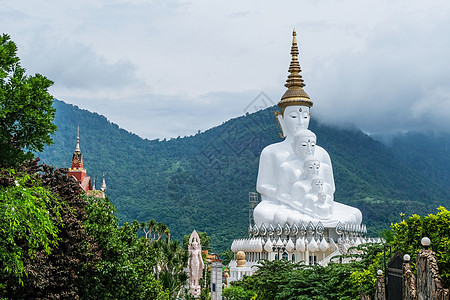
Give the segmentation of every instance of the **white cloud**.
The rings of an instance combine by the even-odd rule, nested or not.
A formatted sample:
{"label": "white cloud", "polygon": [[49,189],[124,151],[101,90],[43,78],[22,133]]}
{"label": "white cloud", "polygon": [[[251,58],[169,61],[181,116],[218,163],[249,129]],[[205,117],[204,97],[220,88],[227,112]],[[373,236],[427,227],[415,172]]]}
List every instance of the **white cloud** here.
{"label": "white cloud", "polygon": [[31,73],[40,72],[56,82],[51,91],[56,98],[103,114],[124,128],[150,138],[175,136],[194,133],[199,129],[204,130],[243,113],[242,109],[262,91],[266,91],[276,102],[283,93],[290,57],[291,29],[295,27],[299,35],[301,64],[307,91],[314,101],[313,116],[327,123],[352,123],[369,132],[388,131],[413,128],[450,128],[447,120],[450,65],[448,55],[450,44],[448,37],[450,18],[449,6],[445,0],[429,0],[366,1],[352,0],[336,1],[322,0],[265,2],[257,1],[190,1],[98,0],[69,2],[52,0],[37,2],[29,0],[4,3],[0,9],[0,27],[17,43],[23,66]]}
{"label": "white cloud", "polygon": [[[409,15],[401,14],[395,18],[388,18],[379,23],[365,41],[363,49],[353,52],[349,52],[333,57],[329,65],[325,66],[313,78],[313,94],[318,97],[316,108],[317,115],[323,122],[338,123],[344,119],[369,132],[381,132],[414,129],[436,129],[436,125],[446,130],[450,127],[450,111],[445,103],[449,102],[448,93],[442,92],[448,89],[450,85],[444,78],[450,78],[450,59],[448,55],[450,45],[445,28],[450,28],[449,11],[431,9],[427,11],[418,11]],[[439,114],[421,113],[419,112],[433,110],[441,105]],[[315,70],[320,68],[316,65]]]}
{"label": "white cloud", "polygon": [[34,68],[40,72],[45,74],[56,82],[57,87],[62,88],[80,90],[88,90],[109,88],[110,89],[119,89],[136,83],[135,73],[135,66],[128,61],[108,62],[106,58],[90,49],[86,45],[69,41],[56,41],[50,44],[35,40],[31,45],[30,52],[24,54],[29,57],[33,55],[34,64]]}

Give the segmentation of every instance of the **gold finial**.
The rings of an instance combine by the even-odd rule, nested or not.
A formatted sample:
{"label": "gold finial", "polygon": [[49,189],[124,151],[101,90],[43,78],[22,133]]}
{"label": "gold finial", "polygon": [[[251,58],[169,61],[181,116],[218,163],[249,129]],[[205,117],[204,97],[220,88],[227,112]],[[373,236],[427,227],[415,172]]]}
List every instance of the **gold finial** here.
{"label": "gold finial", "polygon": [[298,49],[295,28],[292,34],[293,36],[291,49],[291,53],[292,59],[288,70],[290,73],[286,81],[285,87],[288,88],[282,97],[278,105],[281,109],[283,114],[286,107],[292,105],[302,105],[306,106],[311,107],[313,104],[308,95],[303,89],[305,85],[302,76],[300,75],[301,69],[298,59],[299,50]]}
{"label": "gold finial", "polygon": [[245,267],[246,259],[245,261],[246,256],[244,251],[239,251],[236,253],[237,267]]}

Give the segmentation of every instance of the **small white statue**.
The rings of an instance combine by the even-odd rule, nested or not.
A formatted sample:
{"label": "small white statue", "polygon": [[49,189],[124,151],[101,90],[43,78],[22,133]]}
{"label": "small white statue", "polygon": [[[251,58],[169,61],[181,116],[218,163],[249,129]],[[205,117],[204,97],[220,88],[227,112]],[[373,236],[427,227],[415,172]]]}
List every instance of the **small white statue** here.
{"label": "small white statue", "polygon": [[322,219],[326,219],[330,217],[332,213],[332,198],[330,194],[329,195],[330,190],[329,185],[323,181],[322,177],[315,177],[310,180],[310,188],[304,197],[304,201],[303,212],[311,215],[314,217]]}
{"label": "small white statue", "polygon": [[191,294],[195,296],[195,297],[199,297],[201,292],[201,288],[199,282],[200,278],[202,278],[203,273],[204,265],[202,257],[201,248],[200,238],[195,229],[191,235],[189,241],[189,249],[188,247],[189,255],[189,259],[188,264],[189,268],[190,290]]}
{"label": "small white statue", "polygon": [[331,196],[325,192],[318,192],[317,195],[318,200],[315,204],[313,208],[313,212],[316,217],[324,218],[326,219],[332,216],[332,203]]}

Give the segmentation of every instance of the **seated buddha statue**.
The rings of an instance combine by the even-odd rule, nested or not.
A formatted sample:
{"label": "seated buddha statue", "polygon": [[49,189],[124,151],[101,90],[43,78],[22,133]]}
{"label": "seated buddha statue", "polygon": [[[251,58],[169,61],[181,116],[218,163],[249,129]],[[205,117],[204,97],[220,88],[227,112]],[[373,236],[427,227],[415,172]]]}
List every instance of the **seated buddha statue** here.
{"label": "seated buddha statue", "polygon": [[[304,161],[310,159],[320,166],[316,171],[313,164],[311,172],[318,172],[327,187],[325,192],[329,197],[321,195],[321,199],[334,198],[335,187],[331,160],[326,150],[316,144],[316,136],[308,128],[310,120],[310,109],[313,103],[303,89],[305,85],[300,74],[300,68],[297,57],[298,51],[295,32],[294,30],[291,52],[292,58],[289,70],[290,74],[285,85],[288,88],[278,104],[281,111],[274,113],[281,128],[284,140],[280,142],[269,145],[263,149],[260,158],[256,189],[261,194],[261,201],[254,210],[254,216],[255,224],[260,225],[292,223],[322,221],[317,214],[305,212],[302,208],[305,199],[292,193],[295,184],[306,178],[308,171],[303,168]],[[340,222],[348,222],[360,224],[362,220],[361,212],[357,209],[340,203],[334,203],[331,207],[331,211],[324,226],[332,226]]]}

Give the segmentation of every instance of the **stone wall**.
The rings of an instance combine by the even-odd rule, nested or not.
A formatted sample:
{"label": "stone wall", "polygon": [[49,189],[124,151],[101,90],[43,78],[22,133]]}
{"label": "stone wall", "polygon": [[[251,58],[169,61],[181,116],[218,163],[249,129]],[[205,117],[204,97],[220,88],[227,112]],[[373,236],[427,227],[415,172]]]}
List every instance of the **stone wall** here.
{"label": "stone wall", "polygon": [[417,293],[417,299],[421,300],[423,299],[440,300],[444,300],[449,299],[449,293],[448,289],[443,288],[441,279],[438,268],[436,256],[434,252],[430,250],[421,250],[418,255],[416,263],[417,273],[416,285]]}

